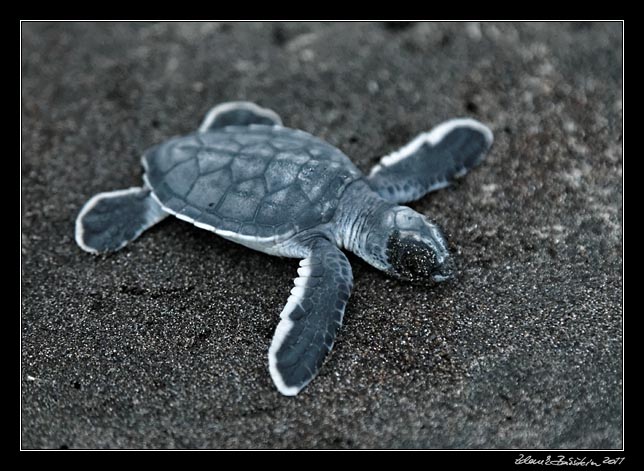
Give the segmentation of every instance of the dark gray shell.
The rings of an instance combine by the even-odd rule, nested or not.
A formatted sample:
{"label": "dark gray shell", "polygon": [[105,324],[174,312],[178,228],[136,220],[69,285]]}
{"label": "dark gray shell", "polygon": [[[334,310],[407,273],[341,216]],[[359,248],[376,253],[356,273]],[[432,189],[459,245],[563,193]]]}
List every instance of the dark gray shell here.
{"label": "dark gray shell", "polygon": [[231,126],[213,131],[174,138],[146,152],[143,158],[146,182],[164,208],[199,226],[238,235],[265,238],[303,230],[329,221],[347,184],[361,177],[361,173],[341,151],[319,139],[301,131],[276,126],[252,125],[248,126]]}

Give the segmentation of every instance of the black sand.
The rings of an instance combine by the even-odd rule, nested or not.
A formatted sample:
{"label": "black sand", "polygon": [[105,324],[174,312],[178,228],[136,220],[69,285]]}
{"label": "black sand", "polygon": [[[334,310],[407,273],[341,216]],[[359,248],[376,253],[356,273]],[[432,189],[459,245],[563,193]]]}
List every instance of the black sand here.
{"label": "black sand", "polygon": [[[618,448],[622,446],[622,303],[623,294],[622,145],[622,26],[618,24],[421,24],[399,27],[377,24],[29,24],[22,26],[22,447],[27,448],[310,448]],[[269,380],[266,351],[296,273],[297,260],[274,258],[245,249],[170,217],[120,253],[98,257],[82,252],[73,241],[74,219],[83,202],[97,192],[140,185],[140,152],[165,138],[194,130],[211,105],[243,98],[276,110],[289,126],[310,131],[344,150],[364,170],[429,127],[451,117],[470,116],[487,123],[495,132],[496,143],[486,162],[457,184],[411,205],[443,224],[459,260],[459,279],[433,289],[394,282],[353,256],[355,287],[336,346],[317,379],[296,398],[281,397]]]}

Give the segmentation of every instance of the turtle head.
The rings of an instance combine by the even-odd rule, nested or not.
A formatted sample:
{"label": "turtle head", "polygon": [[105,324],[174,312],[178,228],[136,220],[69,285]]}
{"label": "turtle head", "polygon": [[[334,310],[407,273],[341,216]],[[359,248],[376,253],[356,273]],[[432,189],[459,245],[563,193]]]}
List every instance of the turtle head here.
{"label": "turtle head", "polygon": [[437,282],[448,280],[453,276],[453,262],[447,247],[447,243],[440,228],[424,216],[407,207],[396,206],[383,214],[379,224],[371,230],[368,239],[368,246],[373,247],[370,251],[381,263],[380,268],[396,278],[411,281],[419,281],[430,280]]}

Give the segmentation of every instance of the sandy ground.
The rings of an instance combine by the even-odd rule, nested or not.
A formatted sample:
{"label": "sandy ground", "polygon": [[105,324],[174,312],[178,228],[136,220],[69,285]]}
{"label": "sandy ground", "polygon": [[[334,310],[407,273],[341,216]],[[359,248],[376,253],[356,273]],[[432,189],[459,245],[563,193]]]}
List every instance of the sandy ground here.
{"label": "sandy ground", "polygon": [[[622,446],[622,304],[623,293],[622,24],[372,24],[61,24],[29,23],[22,25],[22,446],[26,448],[419,448],[617,448]],[[277,393],[267,372],[267,349],[296,272],[298,260],[274,258],[246,249],[171,217],[119,253],[94,258],[73,243],[74,220],[82,204],[97,192],[140,185],[139,156],[144,149],[171,136],[193,131],[211,105],[235,99],[252,100],[277,111],[288,126],[304,129],[341,148],[364,171],[421,132],[450,117],[471,116],[490,125],[497,142],[485,163],[457,184],[411,205],[444,225],[459,262],[459,279],[432,289],[394,281],[351,255],[356,284],[336,346],[315,381],[295,399]]]}

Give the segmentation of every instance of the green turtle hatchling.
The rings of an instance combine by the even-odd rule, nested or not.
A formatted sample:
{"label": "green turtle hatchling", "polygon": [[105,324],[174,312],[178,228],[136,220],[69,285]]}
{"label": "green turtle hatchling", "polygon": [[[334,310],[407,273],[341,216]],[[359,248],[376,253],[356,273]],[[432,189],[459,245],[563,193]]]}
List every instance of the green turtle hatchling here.
{"label": "green turtle hatchling", "polygon": [[337,335],[352,288],[352,269],[342,250],[349,250],[373,266],[399,279],[441,282],[451,277],[453,269],[447,243],[438,226],[424,215],[401,205],[445,186],[480,162],[493,143],[492,133],[486,126],[472,119],[453,119],[421,134],[399,150],[383,158],[366,176],[340,150],[305,132],[284,127],[277,113],[248,102],[232,102],[218,105],[208,113],[197,132],[169,140],[147,150],[141,159],[145,172],[142,187],[97,194],[86,203],[77,217],[75,239],[81,248],[94,254],[119,250],[169,214],[244,246],[272,255],[301,259],[297,279],[281,315],[268,354],[269,371],[278,390],[285,395],[295,395],[316,376]]}

